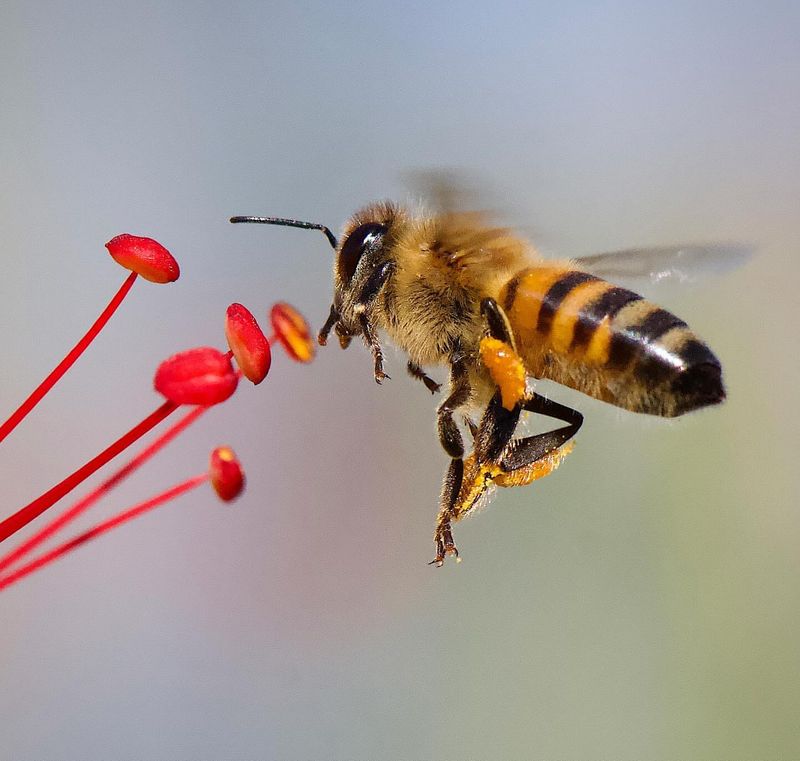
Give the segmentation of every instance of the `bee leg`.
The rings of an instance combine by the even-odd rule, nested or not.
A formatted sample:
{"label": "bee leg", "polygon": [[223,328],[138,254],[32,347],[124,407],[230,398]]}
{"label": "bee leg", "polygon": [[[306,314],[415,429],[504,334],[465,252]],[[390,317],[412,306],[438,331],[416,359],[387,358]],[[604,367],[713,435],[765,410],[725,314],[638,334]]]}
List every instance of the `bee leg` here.
{"label": "bee leg", "polygon": [[478,432],[478,426],[470,416],[464,416],[463,420],[465,425],[468,427],[471,436],[474,442]]}
{"label": "bee leg", "polygon": [[459,556],[452,537],[451,525],[466,515],[480,499],[495,477],[502,474],[500,466],[496,463],[511,440],[521,412],[521,405],[517,405],[510,411],[503,408],[499,392],[494,396],[482,418],[475,434],[475,451],[465,460],[452,460],[443,485],[435,534],[436,554],[433,564],[441,566],[448,554]]}
{"label": "bee leg", "polygon": [[[524,468],[528,468],[541,461],[574,437],[582,425],[583,415],[579,412],[534,393],[522,406],[525,410],[567,422],[567,426],[545,433],[511,441],[509,446],[503,451],[498,462],[504,473],[512,473]],[[545,476],[549,470],[540,474]],[[555,462],[554,467],[559,463]]]}
{"label": "bee leg", "polygon": [[361,313],[359,317],[365,343],[372,352],[374,364],[374,376],[375,380],[378,384],[382,383],[384,379],[391,378],[383,371],[383,352],[375,330],[365,314]]}
{"label": "bee leg", "polygon": [[451,554],[458,558],[458,551],[453,540],[451,528],[451,522],[454,512],[457,499],[461,490],[464,468],[463,459],[452,459],[445,476],[440,499],[440,506],[434,538],[436,549],[436,557],[428,564],[441,567],[447,555]]}
{"label": "bee leg", "polygon": [[438,393],[442,387],[426,374],[416,363],[409,361],[407,365],[407,371],[411,377],[421,381],[431,393]]}
{"label": "bee leg", "polygon": [[489,403],[479,424],[474,446],[475,461],[480,465],[486,465],[498,463],[511,441],[522,411],[522,403],[517,403],[510,411],[502,405],[501,393],[498,389]]}
{"label": "bee leg", "polygon": [[[497,391],[491,400],[480,422],[475,436],[474,451],[459,468],[458,479],[452,472],[453,464],[445,480],[435,536],[437,554],[434,563],[440,566],[449,553],[458,556],[452,537],[451,524],[462,519],[472,510],[486,490],[493,484],[504,487],[523,485],[552,472],[571,449],[569,441],[581,427],[583,416],[578,412],[536,394],[518,403],[510,411],[503,406],[501,392]],[[513,435],[523,409],[567,422],[568,425],[550,432],[514,440]]]}
{"label": "bee leg", "polygon": [[329,316],[318,334],[318,341],[319,345],[324,346],[327,344],[327,340],[330,332],[339,320],[339,314],[334,305],[331,304]]}
{"label": "bee leg", "polygon": [[494,299],[486,297],[482,301],[480,307],[482,316],[484,320],[489,336],[508,344],[515,354],[517,349],[511,326],[508,318],[504,311]]}
{"label": "bee leg", "polygon": [[354,309],[358,315],[363,337],[366,344],[372,351],[374,363],[374,375],[376,382],[380,384],[385,379],[390,377],[383,372],[383,353],[375,330],[368,316],[368,312],[388,279],[394,271],[394,266],[392,262],[386,262],[373,270],[367,279],[358,295]]}
{"label": "bee leg", "polygon": [[335,325],[335,331],[339,340],[340,346],[343,350],[348,348],[352,340],[353,334],[347,331],[343,326],[341,322],[337,322]]}
{"label": "bee leg", "polygon": [[437,428],[440,442],[446,453],[453,459],[461,459],[464,453],[463,440],[457,424],[453,418],[454,412],[469,400],[471,390],[466,365],[463,359],[454,359],[451,366],[450,381],[451,393],[442,403],[437,410],[438,422]]}

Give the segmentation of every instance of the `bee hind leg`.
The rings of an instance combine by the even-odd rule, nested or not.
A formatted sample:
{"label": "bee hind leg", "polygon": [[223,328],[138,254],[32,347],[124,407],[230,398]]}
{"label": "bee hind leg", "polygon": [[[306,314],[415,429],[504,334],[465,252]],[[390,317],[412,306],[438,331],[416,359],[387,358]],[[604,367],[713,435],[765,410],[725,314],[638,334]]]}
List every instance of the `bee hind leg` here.
{"label": "bee hind leg", "polygon": [[563,421],[569,425],[549,432],[511,441],[500,457],[499,464],[504,473],[510,473],[533,466],[546,458],[573,438],[583,424],[583,415],[577,411],[534,393],[531,397],[524,401],[522,405],[525,410]]}
{"label": "bee hind leg", "polygon": [[559,466],[564,457],[572,451],[573,445],[572,439],[582,425],[583,416],[578,412],[538,395],[534,395],[523,404],[526,410],[558,419],[570,424],[549,432],[511,441],[500,458],[498,464],[501,472],[493,479],[495,484],[502,487],[526,485],[549,474]]}
{"label": "bee hind leg", "polygon": [[[474,451],[465,461],[453,460],[445,478],[435,534],[436,554],[433,564],[441,566],[448,555],[459,556],[452,537],[451,524],[466,516],[478,503],[480,498],[492,484],[503,487],[509,487],[527,484],[552,472],[572,449],[570,441],[580,428],[583,420],[581,413],[536,394],[518,403],[510,410],[503,406],[501,392],[497,391],[489,404],[480,422],[475,436]],[[522,409],[560,420],[569,424],[556,430],[520,439],[513,439]]]}
{"label": "bee hind leg", "polygon": [[470,416],[464,416],[463,419],[464,423],[467,427],[473,440],[473,442],[476,437],[478,432],[478,426]]}
{"label": "bee hind leg", "polygon": [[475,450],[466,460],[453,459],[448,469],[443,485],[434,539],[436,547],[436,557],[431,563],[441,567],[448,554],[458,558],[458,552],[452,537],[451,524],[461,519],[473,508],[501,470],[499,459],[512,438],[521,410],[519,403],[510,411],[502,406],[499,391],[492,400],[474,432]]}
{"label": "bee hind leg", "polygon": [[516,344],[510,322],[505,312],[496,301],[492,298],[487,297],[482,300],[480,307],[481,313],[489,336],[505,343],[516,353],[517,349]]}
{"label": "bee hind leg", "polygon": [[454,555],[458,560],[458,551],[453,540],[451,528],[451,522],[462,485],[464,469],[464,463],[462,459],[452,459],[444,479],[440,501],[440,506],[434,538],[436,549],[436,557],[428,564],[441,567],[447,555]]}

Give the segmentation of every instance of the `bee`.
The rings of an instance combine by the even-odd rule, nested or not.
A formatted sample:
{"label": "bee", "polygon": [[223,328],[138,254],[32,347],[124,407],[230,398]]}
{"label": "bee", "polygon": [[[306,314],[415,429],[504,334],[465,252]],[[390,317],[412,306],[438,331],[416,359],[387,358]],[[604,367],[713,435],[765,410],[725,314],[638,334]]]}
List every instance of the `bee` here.
{"label": "bee", "polygon": [[[437,409],[437,436],[450,461],[443,483],[434,538],[436,554],[432,563],[440,567],[449,554],[459,559],[451,526],[475,508],[490,487],[524,485],[553,471],[569,451],[584,419],[581,413],[536,393],[535,380],[545,378],[632,412],[672,418],[725,400],[721,364],[713,352],[680,318],[595,273],[625,267],[668,275],[676,260],[725,256],[733,250],[726,247],[643,249],[564,261],[543,260],[524,238],[487,221],[483,214],[448,210],[435,214],[417,214],[396,203],[378,202],[357,211],[345,225],[339,241],[325,225],[276,217],[233,217],[231,221],[280,225],[322,231],[335,251],[332,305],[317,340],[324,346],[333,330],[344,349],[359,335],[372,353],[374,380],[380,384],[387,378],[380,335],[384,334],[408,355],[407,372],[435,394],[441,388],[422,368],[442,365],[450,370],[447,392]],[[523,410],[558,420],[555,430],[521,438],[514,435]],[[467,455],[459,420],[472,437],[472,451]],[[667,262],[665,271],[654,267],[661,259]]]}

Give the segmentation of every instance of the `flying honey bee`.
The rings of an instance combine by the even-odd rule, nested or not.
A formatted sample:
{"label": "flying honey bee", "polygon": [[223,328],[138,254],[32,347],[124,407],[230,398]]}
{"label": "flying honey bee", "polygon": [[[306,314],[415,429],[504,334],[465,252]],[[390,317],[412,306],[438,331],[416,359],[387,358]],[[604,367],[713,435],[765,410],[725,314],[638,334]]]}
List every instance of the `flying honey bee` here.
{"label": "flying honey bee", "polygon": [[[483,214],[447,210],[434,214],[416,214],[393,202],[378,202],[357,211],[345,225],[339,241],[325,225],[276,217],[233,217],[230,222],[255,222],[323,231],[335,252],[333,303],[317,339],[324,347],[332,330],[344,349],[359,335],[372,352],[375,380],[380,384],[387,378],[379,333],[385,334],[408,355],[407,372],[435,394],[441,388],[422,368],[441,365],[450,368],[447,393],[437,410],[438,439],[451,461],[445,475],[434,537],[436,554],[432,563],[441,566],[448,555],[459,557],[450,526],[470,512],[490,486],[524,485],[551,472],[568,452],[583,420],[582,413],[539,395],[533,388],[536,379],[549,379],[626,410],[669,418],[724,401],[725,393],[720,362],[707,345],[681,319],[631,291],[602,279],[603,272],[625,270],[659,276],[684,273],[684,262],[722,259],[744,252],[734,247],[681,247],[631,250],[566,261],[544,261],[526,240],[505,228],[491,225]],[[516,439],[514,435],[522,411],[541,414],[565,424],[549,432]],[[472,437],[472,451],[466,455],[459,417]]]}

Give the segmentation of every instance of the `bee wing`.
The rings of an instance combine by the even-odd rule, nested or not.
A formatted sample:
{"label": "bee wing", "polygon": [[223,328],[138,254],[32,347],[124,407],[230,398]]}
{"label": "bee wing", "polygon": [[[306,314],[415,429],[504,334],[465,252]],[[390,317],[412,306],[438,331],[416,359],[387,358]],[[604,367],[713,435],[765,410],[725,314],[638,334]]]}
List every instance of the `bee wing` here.
{"label": "bee wing", "polygon": [[493,217],[496,206],[494,195],[488,181],[476,174],[450,167],[432,168],[403,171],[402,178],[414,197],[423,203],[428,212],[438,216],[456,215],[480,211]]}
{"label": "bee wing", "polygon": [[580,257],[575,260],[580,268],[605,279],[616,282],[629,281],[640,284],[644,281],[652,286],[693,284],[711,277],[720,276],[744,264],[753,255],[754,247],[740,244],[706,244],[702,245],[684,245],[627,249]]}

